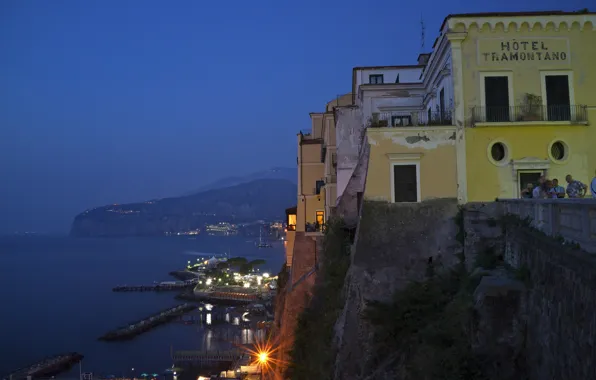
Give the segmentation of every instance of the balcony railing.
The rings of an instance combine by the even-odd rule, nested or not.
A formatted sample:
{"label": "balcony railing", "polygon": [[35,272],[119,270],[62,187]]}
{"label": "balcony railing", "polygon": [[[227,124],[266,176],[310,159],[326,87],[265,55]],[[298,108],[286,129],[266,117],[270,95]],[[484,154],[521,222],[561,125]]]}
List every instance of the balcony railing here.
{"label": "balcony railing", "polygon": [[509,122],[529,122],[533,121],[554,122],[558,121],[579,122],[587,122],[587,106],[583,105],[555,105],[551,106],[535,105],[520,105],[522,106],[502,107],[474,107],[472,110],[472,120],[476,123]]}
{"label": "balcony railing", "polygon": [[313,223],[306,223],[305,226],[305,232],[324,232],[325,230],[325,224]]}
{"label": "balcony railing", "polygon": [[373,128],[388,127],[430,126],[441,126],[452,125],[452,116],[451,112],[446,110],[446,111],[431,112],[425,111],[403,111],[379,113],[374,113],[372,117],[369,121],[369,127]]}
{"label": "balcony railing", "polygon": [[292,224],[288,224],[287,227],[287,231],[296,231],[296,225]]}

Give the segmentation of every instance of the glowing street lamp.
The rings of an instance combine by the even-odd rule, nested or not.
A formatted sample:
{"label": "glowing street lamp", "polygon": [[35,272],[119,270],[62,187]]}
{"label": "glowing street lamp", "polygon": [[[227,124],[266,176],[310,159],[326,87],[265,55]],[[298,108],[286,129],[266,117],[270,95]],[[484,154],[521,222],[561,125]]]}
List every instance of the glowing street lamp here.
{"label": "glowing street lamp", "polygon": [[258,355],[258,360],[260,364],[261,368],[261,380],[263,379],[263,375],[264,371],[263,370],[265,365],[266,365],[269,358],[268,357],[268,353],[266,352],[260,352]]}

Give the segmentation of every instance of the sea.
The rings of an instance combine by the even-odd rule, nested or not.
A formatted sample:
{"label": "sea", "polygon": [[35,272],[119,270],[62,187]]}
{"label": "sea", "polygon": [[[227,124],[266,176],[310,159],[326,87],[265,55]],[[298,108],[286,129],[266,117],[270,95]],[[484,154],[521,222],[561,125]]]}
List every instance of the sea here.
{"label": "sea", "polygon": [[200,236],[194,237],[134,238],[109,239],[105,238],[31,237],[14,237],[0,238],[0,341],[2,347],[0,357],[0,376],[54,354],[77,351],[85,356],[80,366],[57,378],[77,378],[80,370],[106,376],[127,377],[142,373],[161,373],[172,367],[171,352],[177,350],[219,349],[221,342],[230,341],[230,336],[216,335],[208,325],[172,323],[160,326],[129,341],[119,342],[97,341],[98,337],[111,330],[164,309],[182,303],[174,299],[176,292],[137,292],[113,293],[112,288],[119,285],[151,285],[155,281],[174,280],[167,273],[185,268],[188,262],[218,254],[266,260],[260,271],[277,274],[285,260],[283,242],[273,242],[273,248],[258,249],[252,238],[234,236]]}

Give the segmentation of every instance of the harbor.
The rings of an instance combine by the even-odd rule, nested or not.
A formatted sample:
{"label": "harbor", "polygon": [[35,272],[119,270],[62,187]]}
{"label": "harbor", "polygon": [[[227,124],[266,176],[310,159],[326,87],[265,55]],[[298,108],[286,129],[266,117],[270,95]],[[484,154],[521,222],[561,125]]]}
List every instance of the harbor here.
{"label": "harbor", "polygon": [[16,370],[2,377],[3,379],[18,380],[22,380],[40,378],[46,378],[55,376],[63,372],[67,371],[73,366],[78,363],[83,359],[83,355],[75,352],[60,354],[45,358],[33,364]]}
{"label": "harbor", "polygon": [[158,326],[174,319],[197,308],[195,304],[186,303],[173,307],[169,308],[144,319],[131,323],[125,326],[111,331],[98,338],[100,340],[109,341],[124,340],[131,339]]}

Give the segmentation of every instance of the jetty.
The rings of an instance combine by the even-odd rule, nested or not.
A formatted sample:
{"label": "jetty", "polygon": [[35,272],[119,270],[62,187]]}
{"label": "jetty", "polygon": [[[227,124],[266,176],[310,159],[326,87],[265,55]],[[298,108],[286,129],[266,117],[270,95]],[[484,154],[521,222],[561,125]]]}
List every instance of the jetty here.
{"label": "jetty", "polygon": [[197,308],[195,304],[186,303],[173,307],[169,308],[144,319],[137,321],[111,331],[98,338],[98,340],[108,341],[125,340],[131,339],[157,326],[168,322],[180,316]]}
{"label": "jetty", "polygon": [[199,292],[195,291],[193,292],[185,292],[176,296],[176,299],[191,301],[204,301],[216,304],[220,304],[241,305],[248,304],[262,300],[257,294],[251,293],[232,292],[222,291],[211,291]]}
{"label": "jetty", "polygon": [[171,291],[178,291],[192,288],[197,285],[194,283],[183,283],[181,284],[166,284],[144,285],[136,285],[128,286],[130,285],[117,286],[112,289],[113,292],[148,292]]}
{"label": "jetty", "polygon": [[45,358],[28,366],[20,368],[7,375],[2,377],[4,379],[18,380],[32,378],[31,379],[52,377],[58,374],[69,370],[70,368],[83,359],[83,355],[75,352],[68,353],[60,354]]}

